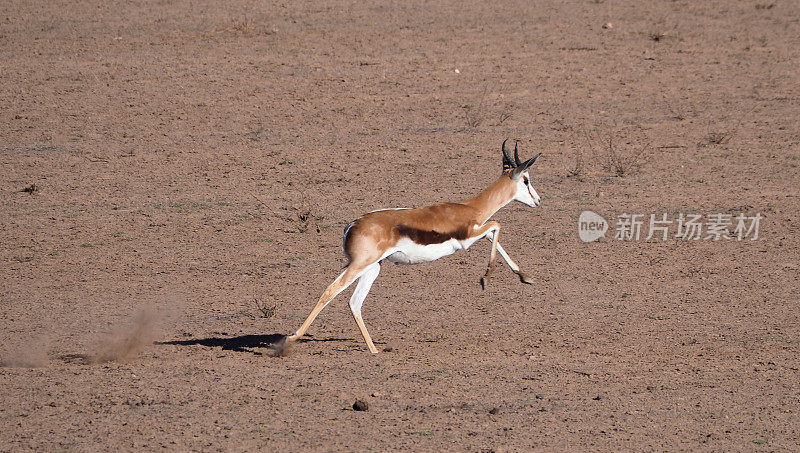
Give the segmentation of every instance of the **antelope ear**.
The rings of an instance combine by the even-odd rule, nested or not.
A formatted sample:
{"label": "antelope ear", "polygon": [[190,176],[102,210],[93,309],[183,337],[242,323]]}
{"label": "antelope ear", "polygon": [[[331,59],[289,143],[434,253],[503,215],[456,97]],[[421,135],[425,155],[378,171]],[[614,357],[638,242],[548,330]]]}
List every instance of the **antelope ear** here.
{"label": "antelope ear", "polygon": [[542,153],[537,154],[537,155],[518,166],[514,168],[510,175],[513,180],[518,180],[523,172],[527,171],[536,161],[542,154]]}
{"label": "antelope ear", "polygon": [[543,153],[540,153],[535,156],[522,164],[523,165],[519,165],[526,170],[532,166],[538,159],[542,154]]}
{"label": "antelope ear", "polygon": [[504,172],[517,167],[514,162],[510,157],[506,150],[505,145],[508,139],[505,139],[501,147],[503,155],[502,168]]}

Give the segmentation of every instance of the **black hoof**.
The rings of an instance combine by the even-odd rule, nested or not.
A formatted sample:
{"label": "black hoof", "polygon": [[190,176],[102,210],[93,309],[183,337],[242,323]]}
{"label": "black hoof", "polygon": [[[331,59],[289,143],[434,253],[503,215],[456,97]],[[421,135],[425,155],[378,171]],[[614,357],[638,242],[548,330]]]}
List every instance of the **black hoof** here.
{"label": "black hoof", "polygon": [[521,282],[527,284],[531,285],[533,284],[533,280],[531,279],[525,274],[521,272],[519,272],[518,275],[520,279]]}

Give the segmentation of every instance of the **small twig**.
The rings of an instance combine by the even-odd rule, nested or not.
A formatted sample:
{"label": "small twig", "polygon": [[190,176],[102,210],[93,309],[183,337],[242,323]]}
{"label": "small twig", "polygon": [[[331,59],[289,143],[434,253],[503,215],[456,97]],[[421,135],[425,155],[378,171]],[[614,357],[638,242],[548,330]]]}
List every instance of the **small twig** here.
{"label": "small twig", "polygon": [[250,195],[266,208],[275,216],[278,217],[278,214],[266,203],[254,194],[252,194]]}

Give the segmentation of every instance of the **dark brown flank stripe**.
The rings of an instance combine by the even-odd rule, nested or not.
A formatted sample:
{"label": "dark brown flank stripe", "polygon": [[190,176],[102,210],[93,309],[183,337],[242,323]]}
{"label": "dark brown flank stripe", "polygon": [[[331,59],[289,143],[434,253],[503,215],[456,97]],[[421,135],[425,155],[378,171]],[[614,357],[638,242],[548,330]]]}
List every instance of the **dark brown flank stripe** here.
{"label": "dark brown flank stripe", "polygon": [[394,228],[400,235],[408,238],[414,242],[421,245],[430,245],[443,243],[451,239],[464,240],[469,237],[468,227],[459,227],[456,231],[445,233],[429,230],[423,230],[403,225],[399,225]]}

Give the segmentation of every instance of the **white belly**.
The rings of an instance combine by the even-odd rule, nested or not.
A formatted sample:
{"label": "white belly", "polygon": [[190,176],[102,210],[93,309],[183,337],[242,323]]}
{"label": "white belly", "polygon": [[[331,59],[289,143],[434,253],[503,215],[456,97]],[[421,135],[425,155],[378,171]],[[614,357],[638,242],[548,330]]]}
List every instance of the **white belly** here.
{"label": "white belly", "polygon": [[445,256],[450,255],[459,250],[465,249],[472,245],[478,238],[471,238],[465,241],[459,241],[454,238],[442,243],[426,245],[420,245],[408,239],[401,239],[393,252],[386,256],[387,260],[396,264],[415,264],[433,261]]}

